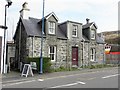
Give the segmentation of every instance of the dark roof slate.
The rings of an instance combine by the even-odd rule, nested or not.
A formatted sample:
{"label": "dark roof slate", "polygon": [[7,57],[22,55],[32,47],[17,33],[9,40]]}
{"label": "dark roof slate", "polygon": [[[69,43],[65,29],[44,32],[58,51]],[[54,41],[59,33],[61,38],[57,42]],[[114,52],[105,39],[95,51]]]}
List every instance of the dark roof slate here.
{"label": "dark roof slate", "polygon": [[[84,29],[88,30],[88,27],[89,29],[91,25],[94,24],[96,28],[97,28],[97,27],[94,22],[90,22],[92,23],[88,23],[82,26],[82,30],[86,30]],[[96,42],[100,44],[105,44],[104,40],[102,39],[103,38],[97,35],[96,36]],[[84,35],[86,33],[83,33],[84,38],[86,38],[87,41],[87,39],[86,35]],[[83,31],[86,32],[88,31]]]}
{"label": "dark roof slate", "polygon": [[89,23],[88,23],[82,26],[82,29],[90,28],[91,25],[94,25],[97,30],[97,27],[95,23],[93,22]]}
{"label": "dark roof slate", "polygon": [[57,36],[59,38],[63,39],[67,39],[67,37],[63,31],[58,27]]}
{"label": "dark roof slate", "polygon": [[84,35],[81,36],[85,39],[85,42],[89,42],[90,40]]}
{"label": "dark roof slate", "polygon": [[90,27],[93,23],[93,22],[86,24],[82,26],[82,29],[85,29]]}
{"label": "dark roof slate", "polygon": [[105,44],[105,41],[101,38],[103,37],[99,37],[97,34],[96,37],[96,42],[100,44]]}
{"label": "dark roof slate", "polygon": [[[41,33],[42,31],[40,27],[40,23],[37,23],[41,20],[40,19],[32,18],[31,17],[27,20],[28,19],[21,19],[22,21],[28,36],[36,36],[41,37]],[[59,27],[57,29],[57,34],[56,32],[57,37],[63,39],[67,39],[67,38],[64,32],[63,33]],[[45,38],[45,33],[44,36]]]}

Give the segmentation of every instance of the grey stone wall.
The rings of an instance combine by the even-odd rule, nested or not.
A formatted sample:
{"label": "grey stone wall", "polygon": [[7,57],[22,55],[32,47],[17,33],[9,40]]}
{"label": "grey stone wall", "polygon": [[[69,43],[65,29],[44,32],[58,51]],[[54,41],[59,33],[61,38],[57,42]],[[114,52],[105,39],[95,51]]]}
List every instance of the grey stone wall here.
{"label": "grey stone wall", "polygon": [[104,63],[102,62],[106,60],[105,59],[104,56],[105,58],[104,50],[104,45],[102,44],[97,44],[96,54],[96,58],[98,63],[100,64]]}
{"label": "grey stone wall", "polygon": [[70,67],[74,67],[72,65],[72,47],[77,47],[78,49],[78,66],[79,68],[82,64],[82,60],[81,62],[82,58],[82,47],[80,42],[78,38],[76,39],[68,40],[67,43],[67,61],[68,67],[70,64]]}
{"label": "grey stone wall", "polygon": [[[89,64],[102,64],[103,62],[104,59],[105,61],[104,48],[104,44],[99,44],[93,41],[93,42],[90,43],[90,48],[88,49],[94,48],[95,50],[95,59],[96,61]],[[89,53],[89,59],[90,57],[90,51]]]}
{"label": "grey stone wall", "polygon": [[[94,42],[90,43],[81,43],[80,41],[76,40],[71,40],[73,41],[69,40],[57,39],[57,37],[56,36],[52,36],[48,35],[47,37],[43,39],[43,56],[45,57],[49,57],[49,46],[53,45],[56,46],[56,61],[51,63],[54,65],[52,66],[57,67],[63,66],[66,67],[72,67],[72,47],[78,47],[78,67],[82,66],[82,64],[85,65],[89,65],[90,63],[90,48],[95,48],[96,50],[96,60],[97,62],[93,64],[101,64],[103,61],[104,55],[103,55],[104,53],[103,44],[98,44]],[[28,37],[27,40],[27,47],[29,50],[29,57],[40,57],[41,42],[41,38],[37,37]],[[83,63],[82,61],[83,58]]]}
{"label": "grey stone wall", "polygon": [[83,48],[84,46],[83,51],[83,57],[84,65],[87,65],[85,66],[89,65],[89,43],[83,43]]}
{"label": "grey stone wall", "polygon": [[[43,56],[45,57],[49,57],[49,46],[54,45],[52,46],[56,46],[56,61],[55,62],[51,62],[54,64],[58,66],[63,65],[64,67],[66,63],[66,59],[67,55],[66,57],[67,53],[67,40],[57,39],[57,37],[55,36],[47,36],[47,37],[43,39]],[[41,42],[41,38],[37,37],[28,37],[27,40],[27,47],[29,50],[29,55],[27,56],[32,57],[40,57]]]}

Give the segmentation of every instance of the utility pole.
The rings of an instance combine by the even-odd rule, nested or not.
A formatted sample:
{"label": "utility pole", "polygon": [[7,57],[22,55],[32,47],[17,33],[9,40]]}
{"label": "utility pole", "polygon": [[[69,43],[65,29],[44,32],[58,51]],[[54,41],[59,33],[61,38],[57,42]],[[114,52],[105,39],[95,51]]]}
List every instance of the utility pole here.
{"label": "utility pole", "polygon": [[43,72],[43,57],[42,53],[43,49],[43,40],[44,28],[44,10],[45,0],[43,0],[43,6],[42,19],[42,26],[41,39],[41,47],[40,60],[40,74],[44,73]]}
{"label": "utility pole", "polygon": [[[5,56],[6,46],[6,32],[7,28],[4,28],[4,40],[3,53],[3,71],[5,74],[5,66],[6,60]],[[12,1],[10,0],[6,0],[7,2],[7,4],[5,6],[5,16],[4,23],[4,27],[8,27],[6,25],[6,21],[7,11],[7,7],[10,8],[8,7],[12,5]]]}

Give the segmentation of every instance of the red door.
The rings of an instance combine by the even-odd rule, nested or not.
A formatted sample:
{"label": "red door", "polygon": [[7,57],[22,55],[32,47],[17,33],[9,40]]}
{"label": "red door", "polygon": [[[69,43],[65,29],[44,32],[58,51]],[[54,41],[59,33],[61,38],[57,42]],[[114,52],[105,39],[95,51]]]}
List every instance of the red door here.
{"label": "red door", "polygon": [[77,47],[73,47],[72,50],[72,65],[77,65],[78,67],[78,48]]}

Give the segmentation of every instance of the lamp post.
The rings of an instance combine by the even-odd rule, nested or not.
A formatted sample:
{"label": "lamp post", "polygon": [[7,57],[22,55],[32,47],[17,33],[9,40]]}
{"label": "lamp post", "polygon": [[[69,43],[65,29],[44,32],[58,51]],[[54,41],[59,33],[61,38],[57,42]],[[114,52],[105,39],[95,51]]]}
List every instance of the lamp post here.
{"label": "lamp post", "polygon": [[7,26],[0,25],[0,28],[5,29],[7,29]]}
{"label": "lamp post", "polygon": [[[3,52],[3,71],[5,74],[5,59],[6,61],[5,56],[6,43],[6,32],[7,28],[4,28],[4,39]],[[10,0],[6,0],[7,2],[7,4],[5,6],[5,16],[4,23],[4,27],[8,27],[6,25],[6,21],[7,11],[7,7],[10,8],[8,7],[12,5],[12,1]]]}
{"label": "lamp post", "polygon": [[42,27],[41,38],[42,36],[41,41],[41,47],[40,60],[40,74],[44,73],[43,72],[43,57],[42,53],[43,49],[43,40],[44,28],[44,10],[45,0],[43,0],[43,6],[42,19]]}

